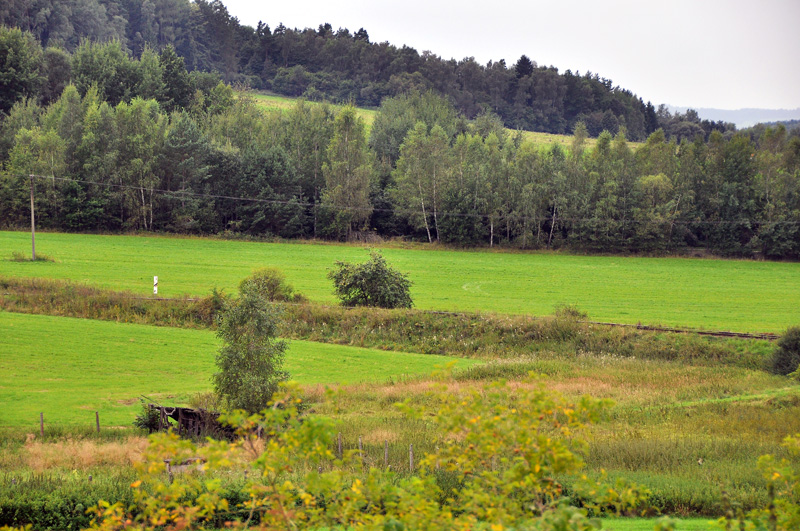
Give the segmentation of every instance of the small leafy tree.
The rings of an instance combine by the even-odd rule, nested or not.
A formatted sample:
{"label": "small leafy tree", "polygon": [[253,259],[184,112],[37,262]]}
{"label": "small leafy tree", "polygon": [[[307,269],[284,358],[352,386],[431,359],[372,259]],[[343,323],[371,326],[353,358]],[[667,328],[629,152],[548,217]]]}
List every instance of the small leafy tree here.
{"label": "small leafy tree", "polygon": [[787,375],[796,371],[800,368],[800,327],[791,327],[783,334],[777,344],[771,360],[771,369],[774,374]]}
{"label": "small leafy tree", "polygon": [[386,308],[411,308],[413,303],[410,293],[411,281],[403,274],[390,267],[383,256],[379,252],[372,250],[368,261],[361,264],[355,264],[339,261],[335,263],[336,269],[328,273],[328,278],[334,282],[334,291],[344,306],[366,306]]}
{"label": "small leafy tree", "polygon": [[219,317],[217,334],[225,343],[216,356],[216,363],[219,370],[212,378],[217,393],[230,409],[242,409],[250,413],[255,413],[265,408],[281,382],[288,380],[288,374],[281,369],[287,344],[275,337],[280,315],[264,295],[255,290],[241,289],[240,298],[228,301]]}

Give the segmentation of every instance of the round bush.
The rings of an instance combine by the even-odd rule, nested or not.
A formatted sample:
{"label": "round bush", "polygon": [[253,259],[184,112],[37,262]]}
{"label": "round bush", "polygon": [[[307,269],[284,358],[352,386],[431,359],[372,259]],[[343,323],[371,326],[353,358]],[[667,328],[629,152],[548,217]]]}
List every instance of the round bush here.
{"label": "round bush", "polygon": [[333,281],[335,293],[344,306],[366,306],[386,308],[411,308],[413,303],[410,293],[411,282],[406,275],[395,270],[388,265],[382,255],[375,251],[371,251],[370,258],[367,262],[360,264],[354,264],[338,261],[335,264],[336,269],[328,273],[328,278]]}
{"label": "round bush", "polygon": [[246,278],[240,283],[239,287],[240,293],[248,293],[260,295],[271,302],[302,302],[305,298],[300,294],[294,292],[293,286],[287,283],[284,275],[280,270],[273,268],[262,268],[254,271],[252,275]]}
{"label": "round bush", "polygon": [[782,336],[778,342],[771,360],[771,371],[776,374],[783,375],[787,375],[796,371],[800,365],[800,327],[790,327]]}

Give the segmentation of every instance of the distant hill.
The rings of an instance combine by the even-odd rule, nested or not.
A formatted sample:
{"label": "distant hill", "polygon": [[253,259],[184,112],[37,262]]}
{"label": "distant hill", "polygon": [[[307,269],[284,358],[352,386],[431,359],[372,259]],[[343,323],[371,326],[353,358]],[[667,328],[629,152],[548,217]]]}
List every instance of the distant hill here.
{"label": "distant hill", "polygon": [[[792,109],[769,109],[747,108],[735,110],[730,110],[710,108],[693,108],[701,118],[715,122],[720,121],[733,123],[740,129],[752,126],[758,123],[764,123],[794,120],[800,119],[800,108]],[[690,107],[681,107],[668,105],[669,112],[686,112]]]}
{"label": "distant hill", "polygon": [[[4,0],[0,9],[0,24],[30,32],[44,47],[57,46],[72,54],[87,40],[98,42],[115,40],[136,59],[148,48],[160,51],[170,44],[183,59],[188,70],[218,72],[224,81],[289,96],[376,107],[387,97],[431,90],[447,97],[464,116],[470,119],[488,111],[499,115],[507,127],[556,134],[571,134],[578,121],[584,123],[590,136],[598,136],[604,129],[615,135],[623,126],[628,140],[641,141],[660,127],[654,105],[597,73],[562,71],[553,66],[541,65],[524,54],[511,65],[502,60],[481,64],[471,57],[459,60],[449,59],[405,45],[372,41],[366,29],[334,29],[329,22],[314,28],[289,28],[281,24],[273,28],[261,23],[255,28],[241,24],[219,0],[62,0],[56,1]],[[270,14],[265,3],[264,15]]]}

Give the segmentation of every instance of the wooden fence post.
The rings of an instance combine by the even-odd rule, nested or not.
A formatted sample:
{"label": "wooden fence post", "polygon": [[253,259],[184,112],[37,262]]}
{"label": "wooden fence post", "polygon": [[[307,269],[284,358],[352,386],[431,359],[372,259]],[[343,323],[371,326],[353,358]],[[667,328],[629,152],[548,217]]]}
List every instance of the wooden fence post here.
{"label": "wooden fence post", "polygon": [[341,432],[339,432],[338,435],[338,455],[339,459],[342,459],[343,455],[342,446],[342,439]]}
{"label": "wooden fence post", "polygon": [[414,459],[413,444],[410,444],[409,449],[409,453],[410,471],[413,472],[414,470]]}
{"label": "wooden fence post", "polygon": [[100,432],[100,426],[99,415],[99,411],[96,411],[96,430],[99,435]]}
{"label": "wooden fence post", "polygon": [[40,432],[42,439],[44,436],[44,429],[43,412],[40,412]]}
{"label": "wooden fence post", "polygon": [[360,436],[359,435],[358,441],[358,445],[361,462],[361,463],[363,469],[365,459],[364,457],[362,441],[362,437]]}
{"label": "wooden fence post", "polygon": [[388,446],[388,440],[385,440],[384,449],[384,468],[388,468],[389,451]]}

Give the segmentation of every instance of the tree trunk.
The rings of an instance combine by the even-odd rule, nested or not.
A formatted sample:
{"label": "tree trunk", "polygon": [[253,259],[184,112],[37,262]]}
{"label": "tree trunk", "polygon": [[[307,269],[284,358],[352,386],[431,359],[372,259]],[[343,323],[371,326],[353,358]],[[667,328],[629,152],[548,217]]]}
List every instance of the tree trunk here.
{"label": "tree trunk", "polygon": [[553,233],[556,221],[556,214],[557,210],[554,206],[552,221],[551,222],[551,227],[548,240],[548,247],[552,246],[551,245]]}
{"label": "tree trunk", "polygon": [[142,221],[144,225],[144,229],[147,230],[147,218],[146,201],[143,187],[140,187],[140,191],[142,204]]}
{"label": "tree trunk", "polygon": [[433,209],[434,225],[436,236],[437,244],[440,240],[438,224],[438,217],[437,215],[438,211],[436,197],[436,172],[434,168],[433,179]]}
{"label": "tree trunk", "polygon": [[424,201],[424,197],[422,191],[421,183],[418,179],[418,187],[420,194],[421,207],[422,211],[423,219],[429,242],[432,243],[432,239],[430,230],[427,218],[427,215]]}
{"label": "tree trunk", "polygon": [[527,238],[528,226],[528,222],[527,218],[523,218],[523,240],[522,244],[523,248],[527,248]]}

